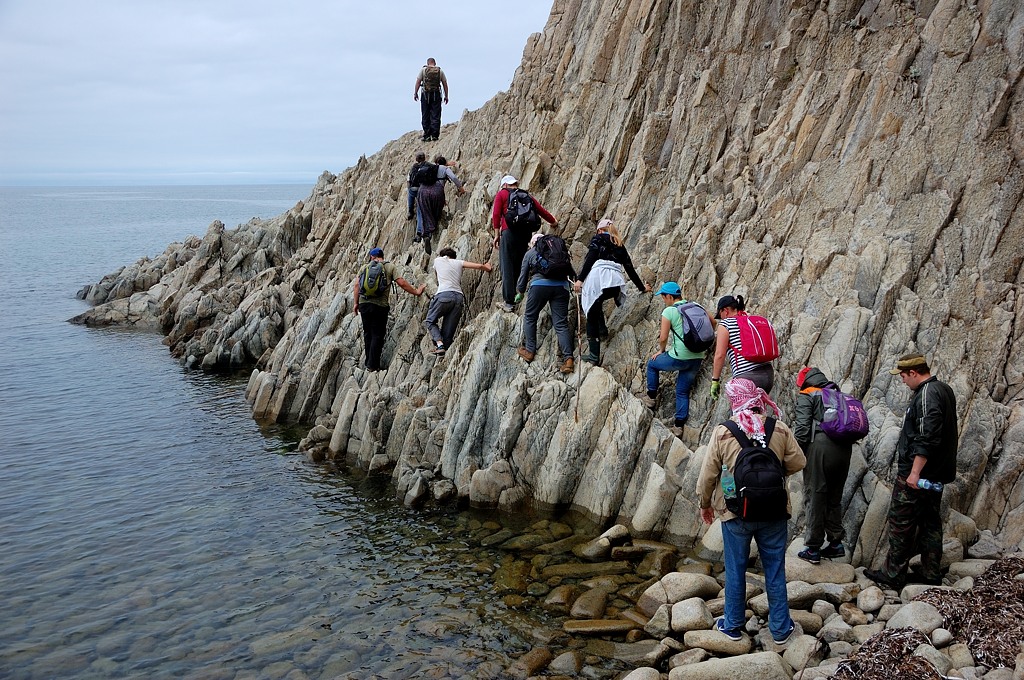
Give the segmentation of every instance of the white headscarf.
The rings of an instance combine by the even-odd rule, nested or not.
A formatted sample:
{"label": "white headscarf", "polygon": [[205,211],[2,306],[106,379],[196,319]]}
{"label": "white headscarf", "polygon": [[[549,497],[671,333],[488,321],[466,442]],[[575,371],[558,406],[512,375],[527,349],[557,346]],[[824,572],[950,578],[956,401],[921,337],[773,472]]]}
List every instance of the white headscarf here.
{"label": "white headscarf", "polygon": [[540,232],[536,232],[531,238],[529,242],[529,247],[532,248],[536,245],[537,242],[544,234]]}

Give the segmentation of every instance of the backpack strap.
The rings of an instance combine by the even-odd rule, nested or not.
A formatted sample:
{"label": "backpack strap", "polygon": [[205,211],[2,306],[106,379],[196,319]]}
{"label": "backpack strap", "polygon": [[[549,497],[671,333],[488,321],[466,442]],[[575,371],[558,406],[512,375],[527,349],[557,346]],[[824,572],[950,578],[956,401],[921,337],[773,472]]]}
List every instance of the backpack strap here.
{"label": "backpack strap", "polygon": [[[675,310],[681,321],[684,327],[684,333],[685,331],[685,321],[683,313],[680,311],[679,306],[688,303],[684,300],[679,303],[674,303],[671,307]],[[675,330],[674,325],[670,322],[670,330],[675,337],[685,346],[685,341]]]}

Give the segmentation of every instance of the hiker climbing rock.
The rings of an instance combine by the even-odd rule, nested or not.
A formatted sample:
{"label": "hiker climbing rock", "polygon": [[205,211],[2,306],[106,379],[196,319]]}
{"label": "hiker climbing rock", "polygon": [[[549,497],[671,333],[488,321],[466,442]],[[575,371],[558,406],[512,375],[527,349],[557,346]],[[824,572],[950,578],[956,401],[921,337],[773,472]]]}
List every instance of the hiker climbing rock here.
{"label": "hiker climbing rock", "polygon": [[845,548],[842,543],[845,533],[842,521],[842,498],[852,454],[853,441],[834,441],[820,427],[826,415],[821,388],[838,389],[817,367],[805,367],[799,372],[796,383],[799,390],[792,429],[807,459],[803,474],[806,517],[805,547],[797,556],[816,565],[823,558],[836,558],[845,556]]}
{"label": "hiker climbing rock", "polygon": [[[792,512],[785,478],[804,468],[805,458],[791,430],[779,419],[781,412],[764,390],[745,378],[734,378],[727,383],[726,392],[731,408],[731,418],[713,429],[697,481],[696,490],[702,521],[710,526],[717,514],[721,519],[725,569],[725,614],[715,621],[714,628],[732,640],[741,641],[745,624],[746,578],[751,538],[756,542],[762,566],[769,607],[768,627],[775,644],[786,644],[795,629],[788,605],[785,569],[785,554],[788,541],[787,520]],[[768,417],[769,406],[777,417]]]}
{"label": "hiker climbing rock", "polygon": [[412,295],[419,296],[423,294],[425,285],[415,288],[399,275],[394,264],[384,261],[384,253],[381,248],[375,247],[369,251],[369,262],[361,268],[354,284],[353,294],[354,298],[353,314],[358,314],[362,317],[365,360],[365,367],[370,371],[381,370],[381,357],[387,330],[387,322],[390,309],[389,298],[390,287],[393,283]]}
{"label": "hiker climbing rock", "polygon": [[[936,585],[941,584],[941,566],[943,536],[941,520],[942,487],[937,490],[922,488],[919,483],[924,480],[945,485],[955,480],[958,437],[956,398],[950,386],[933,376],[926,358],[917,352],[901,356],[891,374],[900,376],[903,383],[914,392],[905,414],[896,449],[897,470],[887,517],[889,549],[885,562],[878,570],[865,570],[864,575],[880,585],[899,590],[906,581]],[[919,552],[921,556],[920,572],[911,570],[907,579],[909,559]]]}
{"label": "hiker climbing rock", "polygon": [[445,205],[445,183],[451,181],[456,187],[460,196],[466,192],[464,184],[449,166],[447,159],[443,156],[437,155],[433,163],[421,167],[417,174],[419,185],[417,196],[417,204],[421,226],[418,227],[426,253],[431,254],[431,240],[441,220]]}
{"label": "hiker climbing rock", "polygon": [[591,241],[575,287],[577,293],[582,293],[582,305],[586,319],[586,328],[588,339],[588,354],[580,359],[596,365],[601,361],[601,339],[609,337],[603,307],[603,301],[613,299],[617,306],[622,306],[625,296],[625,273],[641,292],[651,292],[651,286],[644,283],[636,271],[614,223],[609,219],[602,219],[597,225],[597,232]]}
{"label": "hiker climbing rock", "polygon": [[414,242],[420,242],[422,234],[422,221],[416,204],[416,200],[420,184],[419,171],[425,166],[431,165],[426,160],[426,156],[424,152],[420,151],[415,155],[415,162],[411,168],[408,175],[407,202],[407,220],[411,220],[416,219],[416,226]]}
{"label": "hiker climbing rock", "polygon": [[523,259],[530,245],[531,236],[540,228],[540,219],[543,219],[554,227],[558,226],[557,220],[533,197],[518,186],[518,181],[513,175],[505,175],[501,181],[501,188],[495,195],[492,211],[492,225],[496,232],[494,239],[494,247],[499,248],[499,266],[502,278],[502,301],[498,306],[505,311],[510,312],[514,310],[517,283],[520,278]]}
{"label": "hiker climbing rock", "polygon": [[417,76],[414,88],[414,101],[419,101],[421,106],[421,119],[423,133],[422,141],[436,141],[439,137],[442,106],[442,87],[443,89],[443,104],[448,105],[449,89],[446,77],[442,69],[437,66],[434,58],[428,58],[426,64],[421,69]]}
{"label": "hiker climbing rock", "polygon": [[672,433],[681,438],[689,412],[690,392],[707,350],[714,345],[715,337],[715,325],[708,312],[701,306],[683,299],[680,286],[675,282],[665,282],[657,292],[665,306],[661,316],[658,343],[659,349],[646,364],[646,381],[647,393],[642,401],[650,408],[655,408],[659,384],[659,373],[663,371],[677,371],[676,386],[676,405]]}
{"label": "hiker climbing rock", "polygon": [[537,348],[536,331],[537,321],[541,310],[546,304],[550,307],[552,323],[556,333],[561,359],[560,372],[568,374],[574,371],[573,347],[568,318],[570,281],[576,278],[564,240],[557,236],[538,234],[534,235],[529,243],[530,248],[524,256],[517,285],[516,304],[521,300],[529,285],[524,316],[524,345],[519,348],[518,353],[528,363],[533,361]]}
{"label": "hiker climbing rock", "polygon": [[[450,347],[465,304],[465,297],[461,287],[461,277],[464,269],[474,269],[492,272],[492,266],[488,263],[482,264],[458,259],[455,251],[450,248],[442,248],[433,263],[438,283],[437,291],[430,302],[424,325],[436,345],[432,353],[441,356]],[[437,324],[438,319],[444,319],[441,329]]]}
{"label": "hiker climbing rock", "polygon": [[733,378],[740,377],[750,380],[763,389],[766,393],[770,393],[774,383],[774,371],[771,361],[779,356],[777,337],[772,326],[764,317],[746,314],[744,296],[726,295],[718,301],[716,317],[720,322],[717,327],[717,338],[713,363],[711,397],[716,400],[720,394],[721,378],[726,358],[730,364]]}

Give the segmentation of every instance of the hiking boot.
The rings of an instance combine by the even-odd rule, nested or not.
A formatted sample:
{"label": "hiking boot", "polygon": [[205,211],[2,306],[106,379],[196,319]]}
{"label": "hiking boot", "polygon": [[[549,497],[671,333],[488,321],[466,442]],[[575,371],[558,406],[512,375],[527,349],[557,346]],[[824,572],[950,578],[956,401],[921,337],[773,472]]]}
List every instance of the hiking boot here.
{"label": "hiking boot", "polygon": [[841,541],[834,542],[831,542],[820,549],[820,557],[832,559],[833,558],[840,558],[845,557],[845,549]]}
{"label": "hiking boot", "polygon": [[436,346],[431,352],[432,355],[439,356],[443,356],[446,351],[445,346],[441,345]]}
{"label": "hiking boot", "polygon": [[773,641],[777,645],[785,645],[789,641],[795,630],[795,624],[792,622],[788,630],[784,635],[777,638],[773,635],[772,636]]}
{"label": "hiking boot", "polygon": [[568,357],[561,365],[559,371],[564,374],[569,374],[573,373],[574,369],[574,361],[573,357]]}
{"label": "hiking boot", "polygon": [[600,339],[588,337],[589,353],[581,357],[582,361],[595,365],[600,365]]}
{"label": "hiking boot", "polygon": [[648,408],[654,410],[656,407],[656,399],[646,394],[645,394],[640,397],[641,402]]}
{"label": "hiking boot", "polygon": [[512,304],[505,302],[500,302],[496,304],[500,310],[507,312],[514,312],[515,308]]}
{"label": "hiking boot", "polygon": [[943,584],[942,578],[931,578],[926,576],[919,570],[915,568],[910,568],[907,581],[914,583],[934,586],[938,586]]}
{"label": "hiking boot", "polygon": [[816,565],[820,564],[822,556],[820,550],[808,547],[804,547],[806,548],[798,553],[798,557],[812,564]]}
{"label": "hiking boot", "polygon": [[432,253],[431,240],[431,235],[424,235],[422,240],[426,254],[430,255]]}
{"label": "hiking boot", "polygon": [[524,347],[519,347],[517,351],[519,356],[529,363],[533,361],[535,357],[535,353],[528,350]]}
{"label": "hiking boot", "polygon": [[413,239],[413,243],[419,243],[422,241],[422,237],[418,234],[416,234]]}
{"label": "hiking boot", "polygon": [[415,217],[414,213],[410,212],[408,213],[407,214],[407,220],[413,220]]}
{"label": "hiking boot", "polygon": [[742,633],[738,630],[728,630],[724,628],[724,618],[717,618],[714,623],[714,630],[724,635],[729,639],[736,642],[740,641],[742,638]]}
{"label": "hiking boot", "polygon": [[866,569],[864,572],[864,576],[885,589],[900,591],[903,585],[898,579],[892,579],[885,574],[880,570]]}
{"label": "hiking boot", "polygon": [[674,436],[680,439],[684,438],[683,437],[684,429],[685,428],[677,426],[669,426],[668,429]]}

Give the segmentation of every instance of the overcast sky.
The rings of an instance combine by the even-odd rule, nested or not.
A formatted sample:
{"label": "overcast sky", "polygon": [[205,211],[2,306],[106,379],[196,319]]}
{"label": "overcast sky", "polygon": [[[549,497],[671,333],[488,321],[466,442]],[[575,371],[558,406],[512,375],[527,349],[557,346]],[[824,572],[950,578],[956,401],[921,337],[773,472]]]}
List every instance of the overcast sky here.
{"label": "overcast sky", "polygon": [[529,34],[542,31],[551,7],[551,0],[529,0],[509,6],[475,0],[289,0],[0,0],[0,185],[62,185],[312,183],[323,170],[340,171],[404,133],[420,129],[419,104],[411,99],[416,75],[428,56],[436,57],[451,86],[451,101],[442,114],[442,123],[452,122],[510,85]]}

